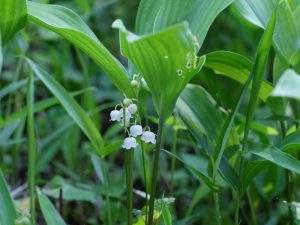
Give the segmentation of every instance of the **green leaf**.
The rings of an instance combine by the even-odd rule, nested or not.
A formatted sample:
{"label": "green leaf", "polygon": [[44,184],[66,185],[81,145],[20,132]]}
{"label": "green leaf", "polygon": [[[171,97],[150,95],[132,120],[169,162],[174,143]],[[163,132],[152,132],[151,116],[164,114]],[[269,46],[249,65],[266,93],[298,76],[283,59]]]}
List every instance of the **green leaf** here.
{"label": "green leaf", "polygon": [[299,91],[300,83],[300,76],[294,70],[290,69],[287,69],[282,75],[276,85],[272,93],[272,96],[281,97],[286,97],[300,99],[300,89]]}
{"label": "green leaf", "polygon": [[296,22],[293,12],[287,0],[281,0],[283,1],[275,0],[262,1],[260,0],[236,0],[235,3],[241,13],[251,22],[263,28],[266,28],[273,12],[278,3],[278,7],[276,25],[273,38],[277,50],[279,54],[283,56],[290,64],[295,64],[294,59],[296,53],[299,48],[299,38],[297,33],[297,29]]}
{"label": "green leaf", "polygon": [[279,149],[275,147],[271,146],[267,146],[269,147],[261,147],[253,148],[249,149],[249,153],[256,155],[277,165],[281,167],[292,171],[298,173],[300,173],[300,161],[288,154],[283,152]]}
{"label": "green leaf", "polygon": [[31,220],[34,225],[35,223],[36,218],[35,215],[35,185],[36,163],[36,155],[37,153],[36,142],[34,126],[34,83],[32,71],[30,71],[29,79],[28,80],[27,95],[26,99],[27,105],[27,120],[28,148],[28,182],[29,186],[30,204]]}
{"label": "green leaf", "polygon": [[167,204],[163,199],[162,201],[162,214],[164,222],[165,225],[172,225],[172,217]]}
{"label": "green leaf", "polygon": [[94,60],[103,70],[112,81],[118,89],[128,97],[133,97],[134,95],[132,88],[125,69],[121,64],[103,45],[89,28],[77,14],[70,10],[62,6],[46,4],[41,4],[33,2],[27,2],[28,10],[29,20],[57,33],[65,38],[84,52]]}
{"label": "green leaf", "polygon": [[136,22],[136,32],[139,34],[145,34],[154,33],[168,27],[180,22],[187,21],[191,30],[201,44],[202,44],[209,29],[214,20],[220,12],[233,2],[233,0],[183,0],[142,0],[139,7]]}
{"label": "green leaf", "polygon": [[44,71],[36,66],[31,60],[27,59],[27,61],[33,71],[40,79],[45,85],[60,102],[65,109],[69,115],[77,124],[88,138],[91,142],[96,152],[101,155],[101,150],[104,146],[102,138],[99,132],[93,123],[93,122],[87,114],[82,108],[74,99],[55,79],[49,75]]}
{"label": "green leaf", "polygon": [[212,151],[216,143],[220,133],[220,130],[224,121],[224,113],[222,113],[218,107],[216,102],[209,93],[205,91],[202,87],[192,84],[188,84],[186,88],[184,89],[177,102],[176,107],[176,112],[178,113],[179,117],[187,127],[192,134],[205,149]]}
{"label": "green leaf", "polygon": [[0,224],[3,225],[13,225],[17,215],[13,200],[10,195],[10,193],[8,189],[8,187],[3,174],[1,170],[0,171]]}
{"label": "green leaf", "polygon": [[46,221],[47,225],[66,225],[66,224],[57,211],[49,199],[37,188],[37,192],[39,204],[42,211],[44,217]]}
{"label": "green leaf", "polygon": [[2,40],[2,44],[6,44],[7,42],[14,34],[25,26],[27,18],[27,13],[26,0],[0,0],[0,36],[1,34],[0,40]]}
{"label": "green leaf", "polygon": [[[4,121],[0,121],[0,128],[7,126],[17,121],[24,119],[27,115],[27,108],[25,107],[15,112],[7,117]],[[55,97],[44,100],[42,100],[40,101],[35,103],[34,108],[34,113],[40,112],[49,108],[59,103],[59,100]],[[92,88],[88,88],[84,89],[70,93],[71,97],[75,97],[84,93],[88,91],[92,91],[94,89]]]}
{"label": "green leaf", "polygon": [[113,26],[120,29],[121,49],[122,54],[134,63],[137,67],[146,81],[153,96],[154,105],[159,116],[166,120],[172,112],[176,103],[178,97],[186,85],[195,74],[199,72],[205,61],[205,57],[198,59],[196,53],[196,47],[193,41],[193,36],[186,23],[181,23],[154,34],[141,36],[138,36],[126,30],[123,24],[120,20],[114,22]]}
{"label": "green leaf", "polygon": [[255,110],[257,105],[259,92],[261,88],[261,84],[264,76],[264,72],[267,66],[267,62],[269,54],[272,44],[272,40],[275,27],[276,18],[277,10],[275,10],[270,20],[269,24],[264,33],[259,44],[255,61],[251,73],[253,77],[253,81],[251,90],[249,103],[247,111],[246,122],[244,131],[243,148],[242,150],[246,150],[248,138],[249,133]]}
{"label": "green leaf", "polygon": [[208,175],[206,171],[206,169],[202,169],[206,166],[204,165],[197,165],[202,167],[200,168],[199,166],[198,168],[194,167],[190,161],[182,159],[169,151],[162,149],[162,151],[171,157],[175,158],[176,159],[180,162],[184,164],[189,169],[204,183],[212,190],[215,190],[219,188],[215,185],[213,183],[211,179]]}
{"label": "green leaf", "polygon": [[[206,61],[204,66],[213,69],[216,74],[223,75],[237,81],[242,84],[246,83],[248,79],[251,72],[251,69],[253,65],[251,61],[247,58],[239,54],[233,52],[225,51],[216,51],[206,55]],[[259,93],[260,98],[264,101],[269,97],[273,89],[272,84],[265,80],[263,80],[261,89]]]}

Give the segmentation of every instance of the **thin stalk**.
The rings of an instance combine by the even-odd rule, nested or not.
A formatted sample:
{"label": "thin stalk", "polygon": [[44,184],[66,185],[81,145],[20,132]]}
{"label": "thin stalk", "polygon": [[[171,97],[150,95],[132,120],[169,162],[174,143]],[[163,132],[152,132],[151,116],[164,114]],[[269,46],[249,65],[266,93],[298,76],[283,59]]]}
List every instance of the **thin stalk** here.
{"label": "thin stalk", "polygon": [[126,157],[127,171],[126,175],[127,181],[127,201],[128,219],[128,225],[132,225],[133,221],[133,216],[132,212],[133,208],[133,173],[134,153],[134,149],[131,149],[126,151]]}
{"label": "thin stalk", "polygon": [[253,225],[257,225],[256,214],[254,205],[251,197],[251,194],[248,188],[246,192],[249,205],[251,214],[251,224]]}
{"label": "thin stalk", "polygon": [[222,224],[221,219],[220,207],[219,200],[219,193],[217,192],[215,192],[213,193],[215,206],[216,215],[217,225],[221,225]]}
{"label": "thin stalk", "polygon": [[[177,149],[177,139],[178,129],[176,127],[176,117],[174,116],[173,132],[172,149],[172,154],[176,155]],[[175,157],[172,157],[171,166],[171,172],[170,189],[170,196],[173,196],[174,186],[174,175],[175,171],[176,161]]]}
{"label": "thin stalk", "polygon": [[105,194],[107,207],[108,219],[109,223],[107,224],[112,225],[111,210],[110,202],[109,189],[109,184],[108,186],[109,182],[108,177],[107,170],[104,158],[101,157],[101,164],[104,180]]}
{"label": "thin stalk", "polygon": [[149,204],[148,225],[153,225],[154,206],[156,191],[157,182],[159,167],[160,152],[162,144],[162,137],[164,122],[163,118],[160,118],[159,121],[157,137],[157,140],[155,150],[154,162],[153,166],[151,183],[150,198]]}
{"label": "thin stalk", "polygon": [[35,201],[35,173],[36,167],[35,169],[36,159],[36,144],[34,130],[34,114],[33,116],[34,110],[34,90],[33,75],[31,71],[28,82],[27,97],[27,122],[28,144],[28,162],[29,166],[28,171],[28,179],[29,187],[30,203],[31,223],[34,225],[36,224]]}
{"label": "thin stalk", "polygon": [[142,141],[141,142],[142,156],[143,170],[144,174],[145,190],[146,195],[145,206],[146,210],[145,215],[145,221],[147,225],[148,222],[148,197],[147,186],[148,188],[147,180],[146,167],[145,158],[145,154],[144,145]]}

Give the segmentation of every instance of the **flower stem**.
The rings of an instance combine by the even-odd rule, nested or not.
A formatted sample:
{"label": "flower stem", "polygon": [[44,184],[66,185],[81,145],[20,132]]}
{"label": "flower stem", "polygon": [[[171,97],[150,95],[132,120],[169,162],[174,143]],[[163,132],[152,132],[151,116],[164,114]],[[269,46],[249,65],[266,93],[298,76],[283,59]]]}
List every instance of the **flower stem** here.
{"label": "flower stem", "polygon": [[133,208],[133,171],[134,149],[131,149],[126,151],[126,158],[127,170],[126,174],[127,192],[127,207],[128,221],[128,225],[132,225],[133,221],[133,216],[132,212]]}
{"label": "flower stem", "polygon": [[214,192],[213,194],[215,205],[216,215],[217,225],[221,225],[221,216],[220,209],[219,198],[219,194],[218,192]]}
{"label": "flower stem", "polygon": [[146,169],[145,156],[145,152],[143,142],[141,141],[142,156],[143,168],[144,175],[145,189],[146,196],[144,197],[146,197],[145,204],[146,211],[145,212],[145,221],[147,225],[148,222],[148,193],[147,186],[148,188],[147,179]]}
{"label": "flower stem", "polygon": [[148,221],[148,225],[153,225],[154,206],[156,191],[157,177],[158,179],[159,164],[160,152],[162,144],[162,137],[164,122],[163,118],[160,118],[158,128],[157,139],[155,151],[154,161],[152,173],[151,186],[150,195],[149,208]]}
{"label": "flower stem", "polygon": [[[177,138],[178,130],[176,126],[176,117],[174,116],[173,133],[172,150],[172,154],[176,155],[177,147]],[[176,159],[177,158],[173,157],[171,163],[171,171],[170,188],[170,196],[173,196],[174,186],[174,176],[176,163]]]}
{"label": "flower stem", "polygon": [[108,219],[108,224],[111,225],[112,225],[111,210],[110,202],[109,189],[109,184],[107,170],[105,163],[105,161],[103,157],[101,157],[101,163],[102,171],[104,179],[104,183],[105,193],[107,207]]}

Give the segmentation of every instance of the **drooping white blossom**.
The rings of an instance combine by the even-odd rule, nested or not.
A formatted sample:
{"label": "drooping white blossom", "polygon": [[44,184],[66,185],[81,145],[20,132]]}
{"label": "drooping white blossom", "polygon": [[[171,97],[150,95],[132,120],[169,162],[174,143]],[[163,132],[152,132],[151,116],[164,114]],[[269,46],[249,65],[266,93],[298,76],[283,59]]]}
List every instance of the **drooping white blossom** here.
{"label": "drooping white blossom", "polygon": [[123,148],[128,150],[132,148],[136,148],[138,144],[137,143],[136,139],[132,137],[128,137],[124,139],[122,147]]}
{"label": "drooping white blossom", "polygon": [[150,131],[144,131],[141,137],[141,140],[147,143],[157,144],[156,143],[156,138],[154,133]]}
{"label": "drooping white blossom", "polygon": [[133,104],[130,104],[127,108],[130,113],[131,114],[135,114],[137,111],[137,105],[132,103]]}
{"label": "drooping white blossom", "polygon": [[136,137],[143,134],[143,130],[141,125],[134,125],[130,127],[130,135],[134,137]]}
{"label": "drooping white blossom", "polygon": [[114,110],[110,112],[110,115],[111,119],[109,120],[114,121],[120,121],[123,115],[121,111],[119,110]]}

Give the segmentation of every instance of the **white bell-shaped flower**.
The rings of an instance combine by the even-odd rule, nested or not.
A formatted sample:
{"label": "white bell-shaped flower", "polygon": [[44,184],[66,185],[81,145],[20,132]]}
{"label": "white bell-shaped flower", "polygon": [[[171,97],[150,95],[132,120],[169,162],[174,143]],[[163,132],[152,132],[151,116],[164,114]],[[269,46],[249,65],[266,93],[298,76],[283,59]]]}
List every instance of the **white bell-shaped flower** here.
{"label": "white bell-shaped flower", "polygon": [[136,137],[143,134],[143,130],[141,125],[134,125],[130,127],[130,135],[134,137]]}
{"label": "white bell-shaped flower", "polygon": [[136,139],[132,137],[128,137],[124,139],[122,147],[123,148],[128,150],[132,148],[136,148],[138,144],[137,143]]}
{"label": "white bell-shaped flower", "polygon": [[132,103],[133,104],[131,104],[127,107],[128,111],[132,114],[135,114],[137,111],[137,105]]}
{"label": "white bell-shaped flower", "polygon": [[141,140],[147,143],[157,144],[156,143],[156,138],[154,133],[150,131],[144,131],[141,137]]}
{"label": "white bell-shaped flower", "polygon": [[110,112],[110,115],[111,119],[109,120],[114,121],[120,121],[122,117],[122,115],[121,111],[117,110],[114,110]]}

